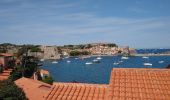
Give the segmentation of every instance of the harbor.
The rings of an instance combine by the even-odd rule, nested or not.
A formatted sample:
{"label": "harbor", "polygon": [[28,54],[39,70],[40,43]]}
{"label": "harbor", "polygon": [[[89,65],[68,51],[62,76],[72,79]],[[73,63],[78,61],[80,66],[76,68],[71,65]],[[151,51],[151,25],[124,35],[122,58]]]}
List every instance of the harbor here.
{"label": "harbor", "polygon": [[[92,83],[105,84],[109,82],[109,78],[112,68],[164,68],[168,66],[170,61],[170,56],[151,56],[147,57],[143,56],[132,56],[128,57],[118,56],[91,56],[91,57],[80,59],[76,57],[72,57],[59,60],[56,61],[59,63],[52,63],[52,61],[48,60],[44,61],[43,64],[42,69],[48,70],[56,82],[75,82],[88,83]],[[96,63],[92,61],[97,59],[98,58],[100,62]],[[69,63],[66,61],[70,61]]]}

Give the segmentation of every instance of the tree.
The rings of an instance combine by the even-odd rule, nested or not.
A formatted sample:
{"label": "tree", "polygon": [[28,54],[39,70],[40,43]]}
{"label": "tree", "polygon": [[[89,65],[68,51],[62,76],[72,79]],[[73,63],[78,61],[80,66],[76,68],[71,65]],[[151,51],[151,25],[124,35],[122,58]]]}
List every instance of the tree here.
{"label": "tree", "polygon": [[70,52],[70,56],[79,56],[81,53],[79,51],[75,50],[74,50]]}
{"label": "tree", "polygon": [[0,100],[28,100],[25,95],[25,94],[22,89],[18,88],[15,84],[14,82],[9,79],[8,80],[0,81]]}
{"label": "tree", "polygon": [[50,76],[46,76],[46,77],[42,79],[42,81],[49,84],[53,84],[53,80],[54,81],[52,77]]}
{"label": "tree", "polygon": [[41,49],[38,47],[33,47],[29,50],[32,52],[41,52]]}

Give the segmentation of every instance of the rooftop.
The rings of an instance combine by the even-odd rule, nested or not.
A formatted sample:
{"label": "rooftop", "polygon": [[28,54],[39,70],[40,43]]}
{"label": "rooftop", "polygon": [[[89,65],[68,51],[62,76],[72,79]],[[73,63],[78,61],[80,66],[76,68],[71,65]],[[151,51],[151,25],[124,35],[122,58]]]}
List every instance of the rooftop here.
{"label": "rooftop", "polygon": [[5,53],[0,53],[0,56],[10,57],[14,55],[13,54]]}
{"label": "rooftop", "polygon": [[90,84],[76,83],[55,83],[53,86],[52,90],[50,91],[45,100],[93,100],[91,99],[96,100],[105,100],[106,95],[106,91],[108,87],[107,85]]}
{"label": "rooftop", "polygon": [[0,72],[0,80],[4,80],[9,78],[7,77],[9,77],[12,70],[13,69],[6,69],[8,70],[4,70],[1,74]]}
{"label": "rooftop", "polygon": [[[16,81],[16,83],[19,87],[23,88],[27,96],[31,100],[126,100],[124,99],[133,100],[169,100],[170,96],[170,70],[168,69],[157,69],[131,68],[113,68],[110,79],[110,83],[108,85],[104,84],[94,84],[74,83],[61,83],[55,82],[52,86],[41,82],[30,79],[24,78],[22,78]],[[44,89],[40,87],[44,85]]]}
{"label": "rooftop", "polygon": [[138,100],[138,99],[142,100],[146,99],[155,100],[169,100],[170,98],[170,70],[168,69],[143,69],[137,68],[139,69],[125,68],[114,68],[112,71],[111,77],[110,80],[108,96],[109,97],[108,100],[112,100],[113,99],[117,100],[128,99]]}
{"label": "rooftop", "polygon": [[44,100],[46,94],[50,91],[51,87],[51,85],[45,83],[35,80],[27,78],[23,78],[25,77],[21,78],[15,81],[16,85],[23,89],[24,93],[25,91],[26,97],[30,100]]}

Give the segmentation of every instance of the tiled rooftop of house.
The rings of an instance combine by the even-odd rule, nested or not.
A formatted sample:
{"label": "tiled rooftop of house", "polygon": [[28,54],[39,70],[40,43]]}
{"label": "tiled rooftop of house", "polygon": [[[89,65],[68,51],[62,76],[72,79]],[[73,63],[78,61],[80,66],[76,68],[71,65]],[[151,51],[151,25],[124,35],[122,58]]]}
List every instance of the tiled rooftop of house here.
{"label": "tiled rooftop of house", "polygon": [[53,86],[53,87],[50,93],[47,95],[46,100],[105,100],[106,94],[106,90],[108,86],[106,85],[91,84],[75,83],[55,83]]}
{"label": "tiled rooftop of house", "polygon": [[53,84],[51,88],[48,89],[50,90],[43,93],[41,93],[42,91],[37,87],[40,87],[40,85],[35,85],[40,82],[33,82],[34,80],[23,78],[20,80],[28,80],[24,82],[20,81],[15,83],[22,88],[23,88],[26,94],[29,98],[31,100],[170,100],[170,70],[168,69],[154,69],[126,68],[113,68],[110,79],[110,83],[107,85],[103,84],[94,84],[74,83],[59,83],[57,82]]}
{"label": "tiled rooftop of house", "polygon": [[109,86],[108,97],[109,97],[108,100],[125,100],[123,99],[134,100],[170,100],[170,70],[168,69],[128,69],[124,68],[116,69],[116,68],[112,70],[112,73]]}
{"label": "tiled rooftop of house", "polygon": [[8,57],[13,56],[13,54],[5,53],[0,53],[0,56],[4,56]]}
{"label": "tiled rooftop of house", "polygon": [[45,83],[35,80],[27,78],[23,78],[25,77],[21,78],[15,81],[15,84],[24,90],[25,93],[27,98],[30,100],[43,100],[45,99],[45,95],[50,91],[51,87],[51,85]]}
{"label": "tiled rooftop of house", "polygon": [[11,73],[12,69],[6,69],[8,70],[4,70],[1,74],[0,72],[0,80],[3,80],[8,79],[9,75],[10,77],[10,71]]}

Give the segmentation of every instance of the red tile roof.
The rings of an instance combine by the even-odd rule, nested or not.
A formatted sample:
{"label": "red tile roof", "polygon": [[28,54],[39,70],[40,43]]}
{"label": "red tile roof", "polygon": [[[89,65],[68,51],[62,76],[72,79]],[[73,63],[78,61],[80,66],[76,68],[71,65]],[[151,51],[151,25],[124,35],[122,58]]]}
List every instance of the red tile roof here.
{"label": "red tile roof", "polygon": [[52,90],[50,92],[47,96],[45,100],[105,100],[106,90],[108,86],[106,85],[91,84],[75,83],[55,83],[53,86]]}
{"label": "red tile roof", "polygon": [[9,78],[7,77],[9,77],[12,70],[13,69],[7,69],[9,70],[5,70],[1,73],[0,74],[0,80],[4,80]]}
{"label": "red tile roof", "polygon": [[109,85],[101,84],[93,84],[73,83],[54,83],[50,90],[44,92],[41,89],[46,89],[45,87],[40,89],[41,85],[46,83],[43,83],[38,81],[34,81],[30,79],[23,78],[19,81],[15,83],[22,88],[23,88],[27,96],[31,100],[170,100],[170,70],[168,69],[154,69],[126,68],[113,68],[111,76]]}
{"label": "red tile roof", "polygon": [[111,75],[109,87],[108,96],[107,100],[126,100],[124,99],[133,100],[143,100],[147,99],[152,100],[170,100],[170,70],[168,69],[139,69],[141,68],[136,69],[124,68],[119,68],[121,69],[114,68]]}
{"label": "red tile roof", "polygon": [[5,53],[0,53],[0,56],[4,56],[8,57],[13,56],[13,54]]}
{"label": "red tile roof", "polygon": [[44,96],[50,91],[51,87],[51,85],[45,83],[35,80],[27,78],[23,78],[25,77],[21,78],[15,81],[15,84],[24,90],[24,91],[26,95],[29,100],[44,100],[45,98]]}

